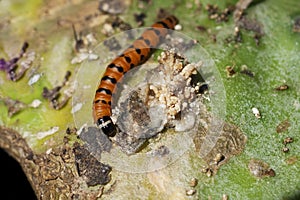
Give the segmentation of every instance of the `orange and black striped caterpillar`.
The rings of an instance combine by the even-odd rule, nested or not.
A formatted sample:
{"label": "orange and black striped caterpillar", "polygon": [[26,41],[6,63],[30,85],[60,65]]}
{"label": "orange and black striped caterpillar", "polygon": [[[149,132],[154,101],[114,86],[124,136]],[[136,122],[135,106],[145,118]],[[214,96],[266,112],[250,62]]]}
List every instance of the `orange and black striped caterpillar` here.
{"label": "orange and black striped caterpillar", "polygon": [[99,85],[96,91],[93,103],[93,115],[95,123],[98,125],[107,136],[112,137],[117,133],[116,125],[112,122],[111,117],[111,107],[112,95],[116,86],[116,85],[126,72],[135,67],[141,64],[147,60],[151,54],[152,50],[157,47],[167,34],[169,32],[168,29],[174,29],[175,25],[178,24],[178,19],[174,16],[170,16],[154,24],[149,28],[145,31],[142,34],[138,39],[134,41],[132,45],[127,48],[121,55],[116,58],[108,65]]}

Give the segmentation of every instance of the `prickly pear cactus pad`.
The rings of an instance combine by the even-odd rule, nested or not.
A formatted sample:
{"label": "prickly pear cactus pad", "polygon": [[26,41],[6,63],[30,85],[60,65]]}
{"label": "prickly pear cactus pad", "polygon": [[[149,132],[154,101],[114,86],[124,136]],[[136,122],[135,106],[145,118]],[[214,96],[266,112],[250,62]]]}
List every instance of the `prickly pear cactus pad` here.
{"label": "prickly pear cactus pad", "polygon": [[[158,1],[154,0],[95,0],[49,1],[31,0],[25,1],[0,1],[0,146],[20,163],[38,199],[300,199],[300,146],[299,142],[300,124],[300,2],[296,0],[227,0],[223,1],[211,0]],[[162,44],[154,49],[150,57],[144,63],[125,74],[112,95],[112,119],[120,131],[113,137],[108,137],[94,124],[92,106],[96,89],[108,64],[136,40],[155,22],[170,15],[176,16],[180,22],[162,40]]]}

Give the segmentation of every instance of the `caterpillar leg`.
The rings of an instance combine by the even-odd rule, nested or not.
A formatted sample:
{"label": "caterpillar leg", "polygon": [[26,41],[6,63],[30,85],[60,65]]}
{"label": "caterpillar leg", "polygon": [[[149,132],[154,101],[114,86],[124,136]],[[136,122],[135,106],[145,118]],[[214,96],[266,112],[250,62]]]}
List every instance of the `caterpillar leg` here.
{"label": "caterpillar leg", "polygon": [[117,132],[117,128],[115,124],[113,122],[109,116],[104,116],[103,118],[99,118],[97,121],[97,125],[100,127],[104,134],[108,136],[109,137],[113,137],[115,136]]}

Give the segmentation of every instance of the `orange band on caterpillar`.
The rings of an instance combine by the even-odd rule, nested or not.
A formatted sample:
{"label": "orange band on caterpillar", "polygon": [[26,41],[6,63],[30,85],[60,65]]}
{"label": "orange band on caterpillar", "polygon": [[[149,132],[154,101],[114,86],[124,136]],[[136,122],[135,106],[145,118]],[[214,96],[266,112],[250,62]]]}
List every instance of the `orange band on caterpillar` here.
{"label": "orange band on caterpillar", "polygon": [[167,28],[168,29],[173,29],[178,22],[177,18],[173,16],[170,16],[152,25],[152,27],[143,32],[140,38],[134,41],[132,45],[125,50],[121,55],[116,58],[108,65],[99,85],[96,91],[95,97],[93,103],[93,114],[94,120],[97,124],[107,136],[112,137],[116,134],[117,130],[116,125],[112,122],[111,117],[111,107],[112,95],[118,81],[122,78],[124,74],[132,68],[141,64],[147,60],[151,54],[151,50],[159,45],[160,41],[165,37],[168,32]]}

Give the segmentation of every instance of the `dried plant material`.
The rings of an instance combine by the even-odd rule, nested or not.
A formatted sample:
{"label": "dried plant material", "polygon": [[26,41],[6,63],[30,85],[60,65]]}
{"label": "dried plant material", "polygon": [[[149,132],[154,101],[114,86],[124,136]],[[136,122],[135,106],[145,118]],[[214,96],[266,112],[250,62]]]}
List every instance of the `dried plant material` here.
{"label": "dried plant material", "polygon": [[296,163],[299,159],[297,156],[290,156],[292,157],[288,157],[285,161],[288,165],[292,165]]}
{"label": "dried plant material", "polygon": [[226,66],[226,69],[227,77],[233,77],[236,73],[234,69],[234,66]]}
{"label": "dried plant material", "polygon": [[275,176],[275,172],[274,170],[270,168],[268,164],[261,160],[255,159],[251,159],[248,165],[248,168],[251,174],[256,177],[261,178],[269,176],[269,177],[273,177]]}
{"label": "dried plant material", "polygon": [[[232,157],[242,152],[246,144],[247,138],[239,129],[239,128],[231,124],[224,123],[222,132],[220,136],[212,150],[203,158],[206,163],[206,166],[203,166],[202,171],[204,173],[209,177],[217,173],[218,169],[224,164]],[[196,147],[196,151],[199,151],[200,148],[206,133],[205,128],[202,127],[199,131],[198,135],[194,138],[194,142]]]}
{"label": "dried plant material", "polygon": [[289,86],[286,84],[282,84],[284,85],[281,85],[275,88],[275,90],[279,91],[283,91],[289,89]]}
{"label": "dried plant material", "polygon": [[[35,52],[31,52],[27,53],[25,52],[27,51],[29,44],[26,42],[25,41],[18,56],[14,57],[7,61],[5,59],[1,58],[0,61],[0,70],[5,71],[8,79],[13,81],[17,81],[22,78],[25,73],[29,68],[32,64],[35,59]],[[17,68],[21,67],[20,68],[20,69]]]}
{"label": "dried plant material", "polygon": [[242,65],[241,68],[240,74],[241,73],[253,78],[255,74],[250,70],[248,69],[247,65]]}
{"label": "dried plant material", "polygon": [[161,54],[158,59],[160,65],[147,73],[146,78],[134,91],[128,92],[123,92],[126,96],[120,98],[120,102],[115,111],[122,111],[117,119],[117,123],[121,131],[116,137],[116,142],[123,148],[124,152],[131,154],[140,150],[148,139],[155,136],[166,127],[172,127],[176,131],[184,131],[192,129],[197,122],[196,116],[199,110],[198,103],[203,106],[199,92],[200,88],[200,83],[192,84],[192,75],[197,74],[197,68],[201,68],[202,62],[196,63],[189,63],[182,57],[171,51],[161,52]]}
{"label": "dried plant material", "polygon": [[283,121],[279,124],[278,125],[276,128],[276,132],[279,133],[281,133],[287,131],[288,129],[291,125],[289,121],[287,120],[289,119],[287,119]]}
{"label": "dried plant material", "polygon": [[69,99],[70,99],[73,92],[73,88],[71,86],[70,91],[68,91],[66,90],[63,97],[62,96],[62,100],[59,101],[59,97],[61,96],[61,89],[68,84],[69,77],[71,76],[71,72],[69,71],[67,71],[62,84],[59,86],[57,86],[50,90],[46,87],[43,88],[43,91],[42,96],[49,101],[52,108],[56,110],[58,110],[64,107],[67,103]]}
{"label": "dried plant material", "polygon": [[254,36],[253,36],[257,45],[259,45],[260,41],[260,39],[264,34],[262,27],[262,26],[258,21],[254,19],[250,19],[245,15],[245,11],[251,4],[253,0],[241,0],[236,3],[234,13],[233,15],[235,24],[235,29],[234,33],[235,37],[235,41],[241,42],[242,40],[242,38],[240,30],[242,28],[246,30],[254,32]]}
{"label": "dried plant material", "polygon": [[216,21],[217,22],[227,22],[229,19],[230,14],[231,14],[234,9],[234,6],[229,6],[222,11],[221,11],[217,5],[207,4],[205,8],[206,9],[208,13],[209,19],[212,19]]}

